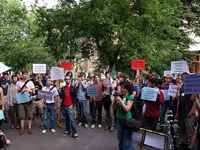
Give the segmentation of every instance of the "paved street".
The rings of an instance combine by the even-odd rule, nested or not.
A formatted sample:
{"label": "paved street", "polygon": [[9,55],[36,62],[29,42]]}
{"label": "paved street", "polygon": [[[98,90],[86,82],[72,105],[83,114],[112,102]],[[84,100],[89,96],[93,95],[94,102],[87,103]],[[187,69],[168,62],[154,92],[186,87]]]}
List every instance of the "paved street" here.
{"label": "paved street", "polygon": [[6,132],[12,143],[10,147],[9,146],[9,150],[69,150],[99,150],[116,150],[117,148],[117,144],[116,133],[113,133],[107,132],[102,129],[93,129],[95,130],[89,129],[79,129],[80,138],[77,140],[75,140],[63,134],[62,130],[58,130],[56,134],[48,133],[44,135],[41,134],[40,130],[35,128],[33,132],[34,134],[30,136],[26,135],[22,136],[19,136],[17,131],[10,130],[6,131]]}

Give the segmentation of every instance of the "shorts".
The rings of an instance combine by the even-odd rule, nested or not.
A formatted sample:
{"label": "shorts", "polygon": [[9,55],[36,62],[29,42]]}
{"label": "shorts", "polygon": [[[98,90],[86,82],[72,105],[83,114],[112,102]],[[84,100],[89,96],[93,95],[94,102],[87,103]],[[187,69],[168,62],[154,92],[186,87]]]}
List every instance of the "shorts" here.
{"label": "shorts", "polygon": [[33,117],[32,108],[33,110],[33,103],[31,102],[27,102],[29,103],[19,104],[19,116],[20,120],[31,120]]}

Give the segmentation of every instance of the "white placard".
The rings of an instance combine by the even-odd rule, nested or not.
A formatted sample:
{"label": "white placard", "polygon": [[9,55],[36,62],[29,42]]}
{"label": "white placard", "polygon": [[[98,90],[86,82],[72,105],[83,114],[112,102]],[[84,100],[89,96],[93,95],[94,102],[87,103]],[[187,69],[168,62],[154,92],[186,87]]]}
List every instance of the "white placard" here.
{"label": "white placard", "polygon": [[167,75],[172,75],[171,70],[167,70],[165,71],[164,72],[164,77],[169,76]]}
{"label": "white placard", "polygon": [[164,150],[165,148],[165,141],[166,137],[163,135],[161,135],[154,133],[147,132],[145,138],[144,145],[150,146],[152,147],[160,150]]}
{"label": "white placard", "polygon": [[178,89],[177,85],[169,85],[169,87],[168,94],[173,97],[176,97],[177,95]]}
{"label": "white placard", "polygon": [[162,91],[164,96],[164,100],[166,101],[170,100],[169,90],[160,90]]}
{"label": "white placard", "polygon": [[47,70],[46,64],[33,64],[33,73],[36,74],[46,74],[46,70]]}
{"label": "white placard", "polygon": [[174,61],[172,62],[171,63],[171,72],[175,74],[181,73],[185,73],[185,72],[189,73],[189,69],[188,65],[186,61]]}
{"label": "white placard", "polygon": [[59,67],[52,67],[50,72],[51,80],[64,80],[64,69]]}
{"label": "white placard", "polygon": [[156,88],[144,87],[142,90],[141,99],[144,100],[156,102],[159,91],[160,90]]}

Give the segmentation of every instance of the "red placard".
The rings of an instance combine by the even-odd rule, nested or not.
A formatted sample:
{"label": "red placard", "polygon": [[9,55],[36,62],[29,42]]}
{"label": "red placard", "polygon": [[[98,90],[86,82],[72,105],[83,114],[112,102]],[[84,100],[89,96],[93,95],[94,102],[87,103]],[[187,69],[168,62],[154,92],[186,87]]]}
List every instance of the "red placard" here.
{"label": "red placard", "polygon": [[61,62],[59,65],[59,67],[64,68],[66,70],[72,70],[73,66],[73,64],[69,62]]}
{"label": "red placard", "polygon": [[134,70],[144,70],[145,68],[145,61],[141,59],[134,59],[136,60],[132,60],[131,63],[131,69]]}

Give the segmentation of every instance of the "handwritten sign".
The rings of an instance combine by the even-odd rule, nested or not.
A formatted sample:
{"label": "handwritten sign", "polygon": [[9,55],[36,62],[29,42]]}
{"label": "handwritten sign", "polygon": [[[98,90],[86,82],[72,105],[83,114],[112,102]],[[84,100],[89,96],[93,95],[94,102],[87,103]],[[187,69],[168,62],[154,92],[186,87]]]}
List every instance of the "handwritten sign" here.
{"label": "handwritten sign", "polygon": [[5,118],[3,110],[0,110],[0,120],[4,120]]}
{"label": "handwritten sign", "polygon": [[176,85],[169,85],[169,89],[168,92],[169,96],[176,97],[177,96],[178,88]]}
{"label": "handwritten sign", "polygon": [[151,101],[155,102],[157,99],[158,94],[159,90],[155,88],[145,87],[142,89],[142,93],[141,98],[143,100]]}
{"label": "handwritten sign", "polygon": [[135,59],[137,60],[132,60],[131,63],[131,69],[134,70],[144,70],[145,68],[145,61],[141,59]]}
{"label": "handwritten sign", "polygon": [[48,98],[48,100],[52,100],[53,98],[53,93],[52,92],[44,91],[38,91],[38,96],[37,94],[38,98],[39,98],[47,100]]}
{"label": "handwritten sign", "polygon": [[87,87],[87,95],[91,97],[95,97],[96,95],[96,87],[93,85],[91,85]]}
{"label": "handwritten sign", "polygon": [[194,74],[190,75],[187,75],[185,79],[184,80],[184,93],[187,94],[200,94],[200,74]]}
{"label": "handwritten sign", "polygon": [[164,96],[164,100],[167,101],[171,100],[170,99],[169,91],[167,90],[162,90]]}
{"label": "handwritten sign", "polygon": [[165,77],[172,74],[171,71],[172,70],[167,70],[165,71],[164,72],[164,77]]}
{"label": "handwritten sign", "polygon": [[187,62],[185,61],[175,61],[171,62],[171,72],[175,74],[189,72],[189,68]]}
{"label": "handwritten sign", "polygon": [[46,67],[47,69],[46,64],[33,64],[33,73],[36,74],[45,74],[46,72]]}
{"label": "handwritten sign", "polygon": [[52,67],[50,72],[51,80],[64,80],[64,69],[62,68],[56,67]]}

